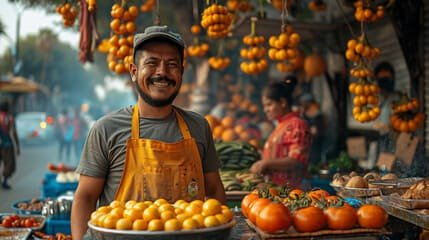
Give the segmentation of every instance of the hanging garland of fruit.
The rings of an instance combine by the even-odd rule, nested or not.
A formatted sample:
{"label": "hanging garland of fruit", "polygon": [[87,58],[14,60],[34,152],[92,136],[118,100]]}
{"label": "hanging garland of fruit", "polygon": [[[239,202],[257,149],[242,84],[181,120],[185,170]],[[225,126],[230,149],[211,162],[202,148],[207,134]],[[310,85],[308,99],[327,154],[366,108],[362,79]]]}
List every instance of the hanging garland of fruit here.
{"label": "hanging garland of fruit", "polygon": [[265,41],[265,37],[256,34],[256,24],[257,18],[252,16],[251,21],[251,33],[243,37],[242,42],[248,47],[240,49],[240,55],[244,60],[240,65],[240,70],[246,74],[255,75],[259,74],[264,71],[268,69],[268,62],[265,58],[266,50],[263,45]]}
{"label": "hanging garland of fruit", "polygon": [[400,132],[412,132],[416,131],[420,127],[421,127],[424,121],[425,117],[424,113],[418,111],[419,107],[419,101],[415,98],[409,98],[407,94],[403,94],[400,100],[392,103],[392,107],[393,113],[390,118],[390,122],[393,129]]}
{"label": "hanging garland of fruit", "polygon": [[287,26],[285,22],[285,16],[287,15],[286,2],[287,1],[283,1],[284,6],[281,15],[282,24],[281,28],[281,32],[278,36],[274,35],[270,37],[268,42],[270,47],[268,51],[268,57],[272,60],[277,62],[276,67],[278,71],[283,72],[291,72],[302,66],[302,55],[297,48],[299,44],[301,38],[299,34],[295,32],[292,26]]}
{"label": "hanging garland of fruit", "polygon": [[113,4],[111,11],[111,15],[113,19],[110,23],[111,32],[111,36],[109,40],[110,47],[109,52],[107,58],[108,66],[110,70],[118,74],[122,74],[127,72],[127,66],[133,62],[133,46],[134,36],[136,29],[135,19],[136,19],[139,13],[137,6],[132,5],[127,8],[124,0],[121,5],[117,4]]}
{"label": "hanging garland of fruit", "polygon": [[322,12],[326,10],[327,8],[327,6],[324,0],[311,0],[308,5],[309,9],[313,11],[314,12]]}
{"label": "hanging garland of fruit", "polygon": [[70,4],[67,0],[65,3],[61,5],[56,7],[56,12],[62,16],[62,20],[63,24],[65,27],[69,27],[73,26],[76,19],[77,15],[78,12],[76,8]]}
{"label": "hanging garland of fruit", "polygon": [[227,0],[227,2],[226,4],[228,9],[232,11],[236,11],[245,12],[251,11],[253,7],[251,3],[247,0]]}
{"label": "hanging garland of fruit", "polygon": [[93,12],[95,10],[96,6],[96,0],[86,0],[86,1],[88,5],[88,10],[89,12]]}
{"label": "hanging garland of fruit", "polygon": [[145,12],[145,13],[149,12],[153,10],[155,5],[155,0],[146,0],[145,3],[140,6],[140,10],[141,12]]}
{"label": "hanging garland of fruit", "polygon": [[222,40],[218,43],[217,56],[208,58],[208,62],[211,68],[212,68],[215,70],[219,70],[219,71],[223,70],[228,67],[231,63],[231,59],[228,57],[223,57],[222,54],[224,45],[224,41]]}
{"label": "hanging garland of fruit", "polygon": [[[190,28],[191,33],[194,35],[193,38],[193,44],[187,47],[186,50],[189,56],[192,57],[202,57],[206,55],[209,49],[209,45],[206,43],[201,43],[199,37],[201,33],[201,26],[197,24],[193,24]],[[193,4],[193,9],[194,21],[197,22],[198,20],[198,6],[196,1],[194,1]]]}
{"label": "hanging garland of fruit", "polygon": [[354,66],[350,71],[350,75],[358,79],[358,82],[353,82],[349,84],[349,92],[355,95],[353,102],[354,106],[352,111],[354,119],[361,123],[376,120],[380,114],[381,110],[379,106],[379,88],[377,84],[373,79],[373,72],[370,67],[373,60],[379,56],[381,52],[379,48],[371,46],[364,32],[364,24],[368,22],[373,22],[378,20],[384,16],[384,9],[381,5],[376,7],[377,11],[383,11],[383,14],[377,12],[373,14],[370,0],[358,0],[354,2],[355,9],[355,19],[361,23],[361,35],[354,39],[350,39],[347,43],[347,49],[345,55],[346,59],[352,62]]}
{"label": "hanging garland of fruit", "polygon": [[229,29],[231,25],[232,21],[232,16],[228,12],[227,7],[217,4],[213,4],[204,10],[202,15],[201,26],[206,29],[207,37],[216,39],[225,37],[229,34],[230,30]]}

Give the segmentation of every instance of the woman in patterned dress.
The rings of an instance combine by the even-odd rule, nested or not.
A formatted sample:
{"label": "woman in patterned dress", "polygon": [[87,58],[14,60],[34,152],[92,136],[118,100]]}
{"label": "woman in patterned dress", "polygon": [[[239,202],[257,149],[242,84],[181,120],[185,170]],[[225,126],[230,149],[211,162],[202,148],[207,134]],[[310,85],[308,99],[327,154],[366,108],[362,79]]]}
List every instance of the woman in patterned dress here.
{"label": "woman in patterned dress", "polygon": [[275,121],[276,125],[275,129],[268,138],[263,149],[262,159],[253,164],[250,170],[252,172],[264,174],[269,177],[271,181],[279,185],[283,185],[287,184],[291,187],[302,187],[302,179],[306,177],[307,172],[309,152],[311,145],[311,135],[307,123],[296,113],[291,110],[292,102],[292,94],[296,81],[282,81],[280,82],[274,82],[270,84],[263,90],[262,97],[262,102],[265,114],[269,120]]}

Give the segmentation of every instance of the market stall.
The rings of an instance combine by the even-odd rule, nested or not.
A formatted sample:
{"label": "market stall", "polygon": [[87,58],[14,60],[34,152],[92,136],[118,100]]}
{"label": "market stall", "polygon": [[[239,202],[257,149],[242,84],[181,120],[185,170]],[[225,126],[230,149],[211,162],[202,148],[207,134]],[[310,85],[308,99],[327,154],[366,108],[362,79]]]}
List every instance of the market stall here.
{"label": "market stall", "polygon": [[[384,96],[382,81],[394,77],[387,70],[380,73],[373,69],[373,64],[387,58],[388,47],[375,45],[382,40],[371,38],[370,33],[380,29],[392,32],[392,22],[385,19],[395,1],[342,1],[334,5],[325,1],[274,1],[259,1],[253,8],[250,1],[227,0],[225,4],[211,1],[204,4],[192,3],[192,15],[185,18],[187,38],[190,43],[185,50],[187,74],[196,76],[196,82],[184,81],[181,94],[187,93],[182,104],[201,103],[197,109],[209,124],[220,165],[219,173],[226,195],[226,203],[211,199],[168,202],[162,198],[143,201],[130,200],[125,202],[115,200],[104,206],[99,206],[92,212],[87,224],[94,239],[304,239],[374,239],[394,237],[429,229],[429,186],[425,170],[418,167],[426,163],[419,150],[422,145],[422,127],[425,121],[423,96],[415,94],[412,83],[401,81],[397,88],[405,88],[394,100]],[[68,166],[50,164],[43,180],[40,198],[16,201],[11,210],[16,212],[0,214],[0,236],[19,236],[30,239],[70,239],[70,209],[79,178]],[[146,1],[140,8],[126,1],[109,5],[110,14],[109,35],[100,41],[95,24],[96,1],[81,1],[82,18],[80,56],[81,62],[92,61],[95,48],[106,57],[108,70],[120,77],[127,73],[127,67],[133,60],[132,46],[140,12],[145,13],[156,11],[156,24],[160,22],[160,1]],[[291,90],[291,97],[295,102],[280,102],[288,107],[288,111],[304,119],[313,145],[300,148],[303,141],[293,142],[290,149],[281,149],[285,137],[272,135],[272,143],[268,141],[282,117],[275,118],[275,124],[265,120],[263,114],[266,103],[261,104],[261,90],[269,82],[288,82],[290,73],[295,76],[299,91]],[[300,159],[294,170],[277,167],[291,175],[306,166],[296,185],[274,183],[275,177],[262,170],[251,170],[261,160],[278,160],[283,153],[294,160]],[[73,25],[77,12],[75,7],[67,2],[58,6],[57,12],[63,17],[65,27]],[[319,21],[319,25],[300,21],[309,15],[322,19],[331,17],[337,21],[344,18],[345,24],[335,24]],[[401,58],[400,74],[407,75],[406,62]],[[278,143],[273,154],[263,154],[274,143]],[[211,97],[221,95],[225,98],[211,103]],[[321,15],[329,7],[336,7],[329,15]],[[304,4],[306,9],[302,16],[296,13]],[[399,50],[394,53],[401,56],[397,41],[391,41]],[[178,11],[183,11],[184,6],[177,6]],[[298,152],[291,158],[288,152]],[[274,20],[266,16],[277,15]],[[407,227],[397,228],[398,223]],[[34,87],[24,91],[35,91]]]}

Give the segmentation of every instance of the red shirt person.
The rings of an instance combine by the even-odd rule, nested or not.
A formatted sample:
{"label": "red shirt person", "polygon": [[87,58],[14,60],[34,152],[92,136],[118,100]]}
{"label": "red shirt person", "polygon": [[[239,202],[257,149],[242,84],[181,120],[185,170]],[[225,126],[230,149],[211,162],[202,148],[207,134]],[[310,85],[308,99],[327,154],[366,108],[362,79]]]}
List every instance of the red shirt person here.
{"label": "red shirt person", "polygon": [[253,164],[250,171],[253,172],[266,174],[272,182],[281,185],[289,184],[292,187],[301,187],[302,180],[307,174],[308,158],[311,145],[311,135],[307,124],[304,120],[300,118],[298,114],[291,111],[292,99],[293,82],[274,82],[269,85],[263,90],[262,99],[263,107],[268,119],[277,122],[276,127],[266,141],[263,152],[262,159]]}

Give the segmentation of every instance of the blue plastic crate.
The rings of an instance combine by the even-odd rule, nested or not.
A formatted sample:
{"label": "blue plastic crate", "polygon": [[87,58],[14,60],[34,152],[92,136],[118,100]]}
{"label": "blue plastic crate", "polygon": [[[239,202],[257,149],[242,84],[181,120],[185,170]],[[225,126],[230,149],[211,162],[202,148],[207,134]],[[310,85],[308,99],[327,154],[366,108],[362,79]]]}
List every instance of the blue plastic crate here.
{"label": "blue plastic crate", "polygon": [[78,185],[78,182],[66,183],[57,183],[56,178],[57,174],[51,173],[46,173],[45,176],[42,187],[42,197],[46,198],[49,197],[55,198],[68,191],[75,191]]}
{"label": "blue plastic crate", "polygon": [[71,234],[71,225],[70,220],[49,219],[48,219],[46,221],[45,228],[45,232],[50,235],[54,235],[57,233]]}

